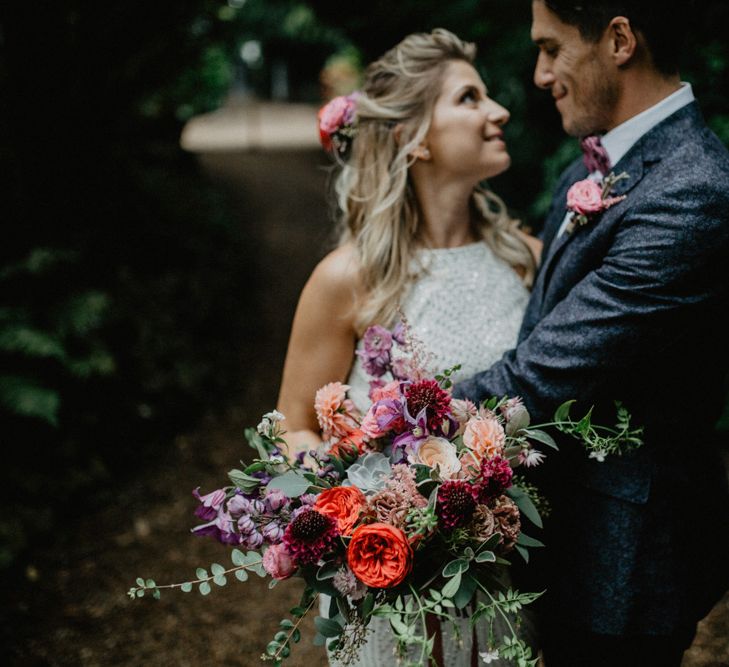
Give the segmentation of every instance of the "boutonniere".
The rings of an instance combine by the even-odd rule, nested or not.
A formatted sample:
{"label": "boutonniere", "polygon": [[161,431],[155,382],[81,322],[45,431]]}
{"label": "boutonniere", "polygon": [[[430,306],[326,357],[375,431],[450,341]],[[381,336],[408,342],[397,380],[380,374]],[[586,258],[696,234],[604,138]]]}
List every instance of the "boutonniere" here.
{"label": "boutonniere", "polygon": [[588,179],[581,180],[573,184],[567,192],[567,208],[571,213],[571,219],[565,231],[570,234],[576,226],[583,226],[587,224],[597,215],[626,198],[625,195],[613,197],[610,195],[614,188],[615,184],[621,180],[630,178],[626,171],[616,176],[612,171],[599,182]]}

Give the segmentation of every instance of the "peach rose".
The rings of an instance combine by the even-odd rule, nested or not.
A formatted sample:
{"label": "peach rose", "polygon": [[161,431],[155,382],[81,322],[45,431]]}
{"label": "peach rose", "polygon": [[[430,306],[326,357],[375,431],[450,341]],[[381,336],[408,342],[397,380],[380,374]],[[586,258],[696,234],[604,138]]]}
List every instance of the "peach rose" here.
{"label": "peach rose", "polygon": [[456,446],[444,438],[429,436],[419,447],[416,454],[412,456],[411,462],[424,464],[434,469],[437,467],[441,476],[445,479],[452,479],[461,469],[461,463],[458,457]]}
{"label": "peach rose", "polygon": [[490,458],[502,454],[505,442],[505,434],[503,428],[496,418],[472,418],[467,424],[463,436],[463,443],[473,452],[477,459]]}
{"label": "peach rose", "polygon": [[333,487],[320,493],[314,505],[314,509],[336,520],[339,531],[342,535],[349,535],[352,531],[362,512],[367,506],[367,499],[360,489],[355,486]]}
{"label": "peach rose", "polygon": [[357,578],[368,586],[375,588],[391,588],[401,584],[412,569],[413,552],[406,535],[402,530],[386,523],[374,523],[357,527],[353,534],[347,550],[348,565]]}

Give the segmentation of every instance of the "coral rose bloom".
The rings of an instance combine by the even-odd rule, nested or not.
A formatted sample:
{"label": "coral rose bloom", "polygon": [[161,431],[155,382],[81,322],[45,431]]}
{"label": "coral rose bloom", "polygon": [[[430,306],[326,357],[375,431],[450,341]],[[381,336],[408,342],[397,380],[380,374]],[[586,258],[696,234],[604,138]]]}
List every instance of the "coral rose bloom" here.
{"label": "coral rose bloom", "polygon": [[411,570],[413,555],[412,549],[404,532],[398,528],[385,523],[375,523],[358,527],[354,532],[347,550],[347,559],[349,567],[358,579],[372,588],[392,588],[402,583]]}
{"label": "coral rose bloom", "polygon": [[495,418],[472,418],[467,424],[463,436],[463,442],[475,455],[478,459],[489,458],[502,454],[505,442],[505,433],[500,423]]}
{"label": "coral rose bloom", "polygon": [[355,486],[348,487],[333,487],[322,492],[317,498],[313,509],[336,520],[339,532],[343,535],[350,535],[362,511],[368,504],[365,496],[360,489]]}

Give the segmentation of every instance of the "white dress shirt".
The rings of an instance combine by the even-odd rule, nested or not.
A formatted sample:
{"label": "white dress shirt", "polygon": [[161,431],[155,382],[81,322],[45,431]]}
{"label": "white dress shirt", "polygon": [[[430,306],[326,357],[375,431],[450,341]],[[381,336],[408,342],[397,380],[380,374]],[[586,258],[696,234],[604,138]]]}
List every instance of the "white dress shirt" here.
{"label": "white dress shirt", "polygon": [[[601,141],[608,155],[611,165],[615,166],[637,141],[654,127],[684,106],[688,105],[695,99],[691,84],[683,81],[679,89],[656,104],[624,122],[602,136]],[[570,221],[571,214],[568,210],[558,232],[557,237],[562,234]],[[595,171],[587,177],[597,182],[601,180],[603,176],[599,171]]]}

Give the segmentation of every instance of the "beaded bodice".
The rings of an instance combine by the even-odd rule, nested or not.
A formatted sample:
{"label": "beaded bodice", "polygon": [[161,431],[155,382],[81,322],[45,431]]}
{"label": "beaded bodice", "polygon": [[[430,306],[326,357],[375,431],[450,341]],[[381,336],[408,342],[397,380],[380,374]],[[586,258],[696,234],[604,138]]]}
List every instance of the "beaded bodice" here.
{"label": "beaded bodice", "polygon": [[[515,345],[529,294],[513,268],[497,257],[484,241],[454,248],[425,249],[418,251],[411,269],[418,273],[402,303],[401,308],[416,339],[422,342],[428,354],[428,370],[437,373],[461,363],[461,369],[453,379],[464,379],[487,368],[500,359],[503,353]],[[351,387],[350,396],[361,410],[368,405],[369,377],[364,370],[360,358],[356,357],[347,382]]]}

